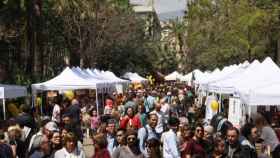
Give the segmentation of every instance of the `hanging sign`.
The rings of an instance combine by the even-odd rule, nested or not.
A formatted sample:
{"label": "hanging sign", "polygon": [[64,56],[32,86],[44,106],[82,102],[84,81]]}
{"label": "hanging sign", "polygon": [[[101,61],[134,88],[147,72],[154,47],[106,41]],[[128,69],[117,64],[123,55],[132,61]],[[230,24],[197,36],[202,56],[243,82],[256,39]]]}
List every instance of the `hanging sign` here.
{"label": "hanging sign", "polygon": [[205,117],[205,119],[208,121],[210,121],[215,114],[217,114],[218,111],[212,108],[211,106],[214,100],[215,101],[218,99],[213,95],[210,96],[207,96],[206,99],[205,103],[206,109],[205,114],[206,112]]}
{"label": "hanging sign", "polygon": [[123,85],[119,84],[116,84],[115,87],[118,94],[123,94]]}
{"label": "hanging sign", "polygon": [[240,126],[242,122],[242,106],[241,102],[239,98],[229,98],[229,103],[228,120],[236,127],[240,127]]}
{"label": "hanging sign", "polygon": [[4,88],[2,87],[0,87],[0,98],[4,98]]}

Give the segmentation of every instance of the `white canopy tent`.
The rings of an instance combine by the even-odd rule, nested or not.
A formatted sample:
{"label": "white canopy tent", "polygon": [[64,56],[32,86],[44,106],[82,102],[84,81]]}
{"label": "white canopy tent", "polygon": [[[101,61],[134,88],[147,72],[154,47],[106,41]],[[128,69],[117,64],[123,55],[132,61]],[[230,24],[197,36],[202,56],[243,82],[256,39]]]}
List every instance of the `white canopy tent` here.
{"label": "white canopy tent", "polygon": [[186,82],[190,85],[191,82],[194,76],[194,79],[200,80],[201,79],[204,77],[204,73],[198,69],[193,70],[192,72],[190,72],[187,74],[183,76],[183,74],[180,78],[180,81]]}
{"label": "white canopy tent", "polygon": [[124,80],[116,76],[113,72],[107,71],[102,71],[95,69],[94,70],[88,69],[81,69],[78,67],[76,68],[72,68],[72,70],[80,76],[88,80],[99,80],[103,82],[105,90],[101,90],[107,92],[111,90],[112,90],[112,88],[117,90],[118,88],[116,87],[120,87],[122,90],[125,85],[126,87],[129,82],[128,80]]}
{"label": "white canopy tent", "polygon": [[57,76],[50,80],[42,83],[32,84],[32,91],[33,99],[33,103],[35,103],[34,99],[37,92],[38,91],[57,90],[69,90],[88,89],[95,89],[96,91],[96,99],[97,107],[99,106],[98,103],[98,89],[105,87],[105,86],[104,82],[100,81],[101,80],[88,79],[84,76],[82,77],[78,75],[68,67],[67,67]]}
{"label": "white canopy tent", "polygon": [[197,73],[195,73],[200,75],[196,75],[195,78],[195,83],[201,85],[203,83],[207,83],[207,80],[212,76],[216,76],[219,72],[220,74],[220,70],[221,69],[217,68],[212,72],[207,73],[209,72],[202,73],[201,71],[197,71]]}
{"label": "white canopy tent", "polygon": [[[255,107],[260,105],[267,106],[275,106],[280,105],[280,79],[280,68],[268,57],[261,63],[257,60],[255,60],[250,64],[246,61],[240,64],[234,69],[230,70],[229,65],[228,69],[224,68],[220,73],[216,73],[215,76],[211,76],[215,73],[211,73],[209,78],[209,79],[204,81],[204,85],[201,85],[201,89],[209,92],[213,92],[220,95],[220,99],[223,94],[233,94],[233,97],[230,97],[231,102],[230,106],[233,107],[235,106],[241,109],[241,114],[239,114],[243,116],[236,120],[243,122],[242,121],[246,114],[252,115],[258,109]],[[236,116],[231,116],[232,119]],[[239,102],[238,104],[234,102]]]}
{"label": "white canopy tent", "polygon": [[233,65],[225,67],[220,71],[216,71],[218,72],[214,75],[209,76],[208,78],[204,80],[205,81],[200,84],[206,84],[221,80],[222,79],[224,78],[233,72],[237,69],[240,68],[236,65]]}
{"label": "white canopy tent", "polygon": [[280,74],[280,70],[278,66],[273,62],[271,58],[266,58],[261,64],[258,68],[258,69],[255,73],[251,73],[247,80],[244,80],[240,81],[236,88],[238,93],[240,94],[241,99],[243,99],[246,104],[251,105],[280,105],[280,101],[279,99],[277,100],[275,96],[279,96],[279,93],[276,88],[279,87],[280,81],[279,82]]}
{"label": "white canopy tent", "polygon": [[106,79],[101,76],[98,76],[91,72],[89,69],[89,71],[85,70],[87,69],[83,70],[78,67],[70,69],[79,76],[87,80],[92,81],[98,81],[103,83],[103,87],[107,87],[110,86],[108,87],[112,86],[113,83],[115,83],[117,82],[111,79],[111,80]]}
{"label": "white canopy tent", "polygon": [[[235,93],[236,88],[235,88],[239,81],[248,79],[248,75],[249,77],[252,73],[256,73],[257,70],[260,63],[257,59],[248,66],[249,67],[240,67],[234,71],[214,82],[210,83],[206,84],[208,85],[203,85],[207,87],[208,91],[225,94],[231,94]],[[247,79],[246,77],[247,75]]]}
{"label": "white canopy tent", "polygon": [[180,74],[176,71],[175,71],[170,74],[164,77],[165,80],[168,81],[174,81],[178,80],[183,76]]}
{"label": "white canopy tent", "polygon": [[100,70],[98,70],[94,71],[96,70],[92,70],[88,68],[86,69],[82,72],[86,73],[94,78],[101,80],[107,83],[111,83],[109,84],[114,83],[117,81],[113,81],[112,79],[107,79],[103,77],[103,76],[98,73],[95,72]]}
{"label": "white canopy tent", "polygon": [[280,86],[280,70],[278,66],[273,62],[271,58],[267,57],[261,64],[258,60],[254,60],[249,66],[247,63],[243,63],[239,68],[225,76],[216,81],[207,84],[207,90],[211,92],[219,93],[224,94],[235,94],[239,96],[244,104],[252,106],[263,105],[280,105],[280,94],[279,90]]}
{"label": "white canopy tent", "polygon": [[148,81],[147,79],[141,76],[137,73],[128,72],[124,74],[123,77],[130,80],[131,82],[136,83],[144,83]]}
{"label": "white canopy tent", "polygon": [[63,90],[82,89],[96,89],[105,87],[104,82],[103,82],[99,80],[95,80],[93,79],[89,80],[84,77],[79,76],[68,67],[67,67],[57,76],[54,78],[48,81],[42,83],[32,84],[32,91],[33,93],[39,90],[45,91],[46,90]]}
{"label": "white canopy tent", "polygon": [[2,99],[3,103],[3,111],[4,121],[6,118],[6,112],[5,99],[12,98],[22,97],[27,95],[27,91],[26,87],[22,86],[10,85],[0,84],[0,99]]}
{"label": "white canopy tent", "polygon": [[129,81],[122,79],[116,76],[113,72],[109,71],[101,71],[101,75],[106,79],[112,79],[119,83],[129,83]]}
{"label": "white canopy tent", "polygon": [[180,78],[180,81],[189,82],[191,81],[192,77],[192,72],[189,73],[185,75]]}
{"label": "white canopy tent", "polygon": [[251,94],[242,94],[245,96],[242,96],[248,98],[248,102],[247,100],[248,105],[252,106],[263,105],[279,106],[280,104],[280,90],[279,92],[280,86],[280,82],[276,83],[271,83],[270,85],[266,85],[261,87],[255,87],[257,88],[253,90],[249,93]]}
{"label": "white canopy tent", "polygon": [[196,69],[191,73],[193,73],[195,80],[202,80],[200,79],[204,78],[204,74],[201,70],[197,69]]}
{"label": "white canopy tent", "polygon": [[98,91],[101,90],[108,88],[115,86],[117,86],[117,84],[125,84],[129,83],[129,81],[118,78],[115,74],[109,71],[100,71],[95,69],[93,70],[89,69],[85,69],[83,70],[78,67],[74,68],[70,69],[72,68],[67,67],[57,76],[50,80],[42,83],[32,84],[32,94],[34,95],[38,92],[36,91],[58,90],[60,91],[65,90],[91,89],[95,89],[96,91],[97,107],[98,105]]}

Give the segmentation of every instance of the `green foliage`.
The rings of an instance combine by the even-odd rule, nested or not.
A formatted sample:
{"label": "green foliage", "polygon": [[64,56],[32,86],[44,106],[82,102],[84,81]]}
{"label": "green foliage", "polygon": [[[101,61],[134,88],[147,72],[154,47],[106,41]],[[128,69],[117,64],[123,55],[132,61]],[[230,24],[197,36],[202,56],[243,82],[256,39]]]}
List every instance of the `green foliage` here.
{"label": "green foliage", "polygon": [[[275,2],[262,1],[240,0],[233,1],[231,0],[197,0],[190,4],[189,11],[185,20],[187,24],[187,28],[186,31],[188,35],[186,39],[190,52],[192,58],[193,66],[202,68],[203,69],[213,69],[216,67],[222,67],[230,64],[237,63],[246,59],[251,60],[254,58],[262,59],[266,56],[271,56],[275,55],[276,51],[273,45],[278,38],[279,30],[275,28],[279,22],[279,5]],[[273,9],[267,9],[267,6],[273,7]]]}
{"label": "green foliage", "polygon": [[[56,75],[66,66],[71,66],[94,67],[107,70],[108,69],[113,71],[120,75],[127,71],[135,71],[144,73],[154,68],[154,64],[157,45],[145,37],[145,22],[134,13],[129,5],[128,0],[25,0],[6,0],[0,2],[0,39],[1,63],[7,72],[12,72],[6,78],[4,82],[26,84],[42,81],[44,81]],[[1,52],[8,52],[4,54]]]}

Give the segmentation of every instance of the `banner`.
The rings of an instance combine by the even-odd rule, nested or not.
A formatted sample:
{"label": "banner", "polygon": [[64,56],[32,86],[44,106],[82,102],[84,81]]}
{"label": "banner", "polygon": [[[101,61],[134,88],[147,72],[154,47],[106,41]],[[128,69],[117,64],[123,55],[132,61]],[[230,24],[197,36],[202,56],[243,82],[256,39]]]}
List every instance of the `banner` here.
{"label": "banner", "polygon": [[217,114],[217,111],[213,111],[211,107],[212,100],[213,101],[218,99],[213,95],[210,96],[208,96],[206,97],[205,106],[206,106],[205,113],[206,113],[205,115],[205,119],[210,122],[210,121],[215,114]]}
{"label": "banner", "polygon": [[4,98],[4,88],[2,87],[0,87],[0,98]]}
{"label": "banner", "polygon": [[123,94],[123,85],[119,84],[116,84],[115,87],[118,95],[119,94]]}
{"label": "banner", "polygon": [[239,128],[241,126],[242,122],[242,106],[241,102],[239,98],[235,98],[236,97],[232,98],[229,98],[229,104],[228,119],[235,127]]}

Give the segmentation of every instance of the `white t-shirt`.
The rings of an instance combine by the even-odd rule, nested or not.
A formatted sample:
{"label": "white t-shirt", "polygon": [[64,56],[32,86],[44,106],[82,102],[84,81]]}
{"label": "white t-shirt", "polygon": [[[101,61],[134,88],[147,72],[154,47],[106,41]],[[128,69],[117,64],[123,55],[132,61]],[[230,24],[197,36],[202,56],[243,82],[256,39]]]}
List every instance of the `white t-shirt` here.
{"label": "white t-shirt", "polygon": [[264,140],[264,144],[269,145],[271,148],[273,152],[274,150],[279,143],[278,137],[277,137],[275,132],[271,127],[267,126],[266,126],[262,128],[261,138]]}
{"label": "white t-shirt", "polygon": [[61,149],[55,152],[54,158],[86,158],[85,154],[83,150],[80,150],[76,148],[72,153],[70,153],[64,148]]}
{"label": "white t-shirt", "polygon": [[162,138],[161,136],[161,140],[163,144],[163,157],[166,158],[180,158],[180,153],[178,147],[179,141],[177,137],[175,132],[171,129],[168,131],[163,133]]}
{"label": "white t-shirt", "polygon": [[54,121],[60,123],[61,119],[60,120],[60,115],[61,113],[59,105],[55,104],[53,110],[52,117],[52,121]]}
{"label": "white t-shirt", "polygon": [[165,124],[164,119],[164,115],[162,111],[158,111],[160,112],[153,110],[155,111],[150,112],[153,113],[155,113],[158,117],[157,127],[156,125],[155,129],[157,133],[162,133],[164,129],[164,122]]}
{"label": "white t-shirt", "polygon": [[168,103],[164,103],[161,108],[161,110],[166,118],[168,117],[166,116],[168,116],[170,111],[170,107]]}

